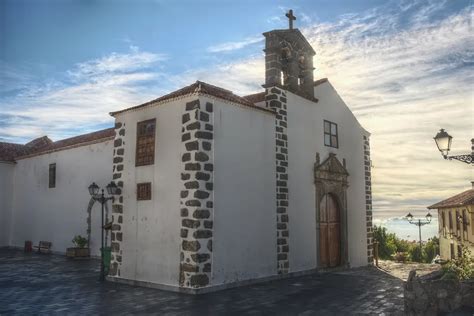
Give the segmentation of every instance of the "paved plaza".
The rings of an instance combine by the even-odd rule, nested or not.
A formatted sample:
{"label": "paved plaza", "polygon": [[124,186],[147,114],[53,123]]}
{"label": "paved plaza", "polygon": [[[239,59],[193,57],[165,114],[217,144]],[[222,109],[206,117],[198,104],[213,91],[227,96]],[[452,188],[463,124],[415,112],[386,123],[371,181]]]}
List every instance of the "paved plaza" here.
{"label": "paved plaza", "polygon": [[403,290],[402,281],[374,268],[362,268],[336,272],[316,274],[241,287],[207,294],[195,295],[182,294],[152,289],[98,281],[99,269],[99,261],[94,259],[82,260],[71,260],[59,255],[27,254],[17,250],[0,249],[0,315],[57,314],[78,314],[82,315],[103,314],[133,314],[188,315],[342,315],[352,314],[397,315],[403,314]]}

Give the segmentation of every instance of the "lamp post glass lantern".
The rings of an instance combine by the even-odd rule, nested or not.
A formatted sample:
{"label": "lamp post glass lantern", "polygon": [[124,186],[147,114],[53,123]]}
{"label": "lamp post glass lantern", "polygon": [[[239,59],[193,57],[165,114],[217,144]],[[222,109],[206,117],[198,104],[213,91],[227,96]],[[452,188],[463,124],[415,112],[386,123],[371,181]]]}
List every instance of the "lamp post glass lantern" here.
{"label": "lamp post glass lantern", "polygon": [[[104,205],[110,200],[114,200],[114,195],[118,194],[119,189],[113,181],[106,186],[107,192],[110,196],[106,197],[104,193],[104,189],[100,189],[100,188],[94,181],[88,188],[90,194],[93,199],[101,204],[101,250],[100,248],[101,254],[101,261],[100,276],[99,280],[104,282],[105,278],[105,271],[104,252],[106,246],[104,240]],[[101,192],[99,195],[99,191]]]}
{"label": "lamp post glass lantern", "polygon": [[419,237],[420,253],[421,255],[422,246],[421,227],[427,224],[431,223],[432,217],[432,215],[428,212],[424,219],[415,219],[414,221],[413,215],[410,213],[407,214],[406,217],[410,224],[414,224],[414,225],[418,226],[419,230]]}
{"label": "lamp post glass lantern", "polygon": [[447,133],[443,128],[434,137],[435,142],[444,159],[453,160],[453,159],[470,164],[474,164],[474,137],[471,141],[471,154],[455,155],[448,156],[449,150],[450,152],[453,137]]}

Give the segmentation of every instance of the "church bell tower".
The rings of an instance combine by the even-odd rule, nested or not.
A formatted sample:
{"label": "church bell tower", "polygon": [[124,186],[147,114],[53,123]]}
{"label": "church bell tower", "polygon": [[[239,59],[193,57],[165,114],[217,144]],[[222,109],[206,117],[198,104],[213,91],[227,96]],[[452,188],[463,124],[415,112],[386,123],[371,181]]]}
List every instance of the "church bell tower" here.
{"label": "church bell tower", "polygon": [[313,57],[316,53],[300,31],[297,29],[293,28],[293,22],[296,18],[291,9],[286,15],[289,20],[289,29],[275,30],[263,33],[266,39],[265,50],[265,88],[277,86],[311,100],[314,100]]}

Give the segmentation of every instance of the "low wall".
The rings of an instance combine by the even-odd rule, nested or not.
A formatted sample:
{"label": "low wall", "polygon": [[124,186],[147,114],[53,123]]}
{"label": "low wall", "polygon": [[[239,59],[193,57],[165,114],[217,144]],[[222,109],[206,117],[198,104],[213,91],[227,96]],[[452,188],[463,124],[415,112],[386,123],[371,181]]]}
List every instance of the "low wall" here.
{"label": "low wall", "polygon": [[440,313],[454,311],[467,306],[474,308],[474,280],[465,281],[449,280],[441,280],[442,271],[437,271],[421,277],[416,276],[416,271],[412,270],[409,275],[408,279],[404,285],[405,311],[406,315],[436,315]]}

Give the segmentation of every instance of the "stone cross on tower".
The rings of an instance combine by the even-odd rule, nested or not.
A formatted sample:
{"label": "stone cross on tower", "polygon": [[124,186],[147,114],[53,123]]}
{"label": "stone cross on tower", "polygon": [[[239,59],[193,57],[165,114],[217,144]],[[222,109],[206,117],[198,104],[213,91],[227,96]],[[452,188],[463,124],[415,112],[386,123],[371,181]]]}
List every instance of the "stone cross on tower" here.
{"label": "stone cross on tower", "polygon": [[289,20],[289,28],[290,30],[293,29],[293,21],[297,19],[296,18],[293,14],[293,10],[289,10],[289,12],[285,14],[286,16]]}

